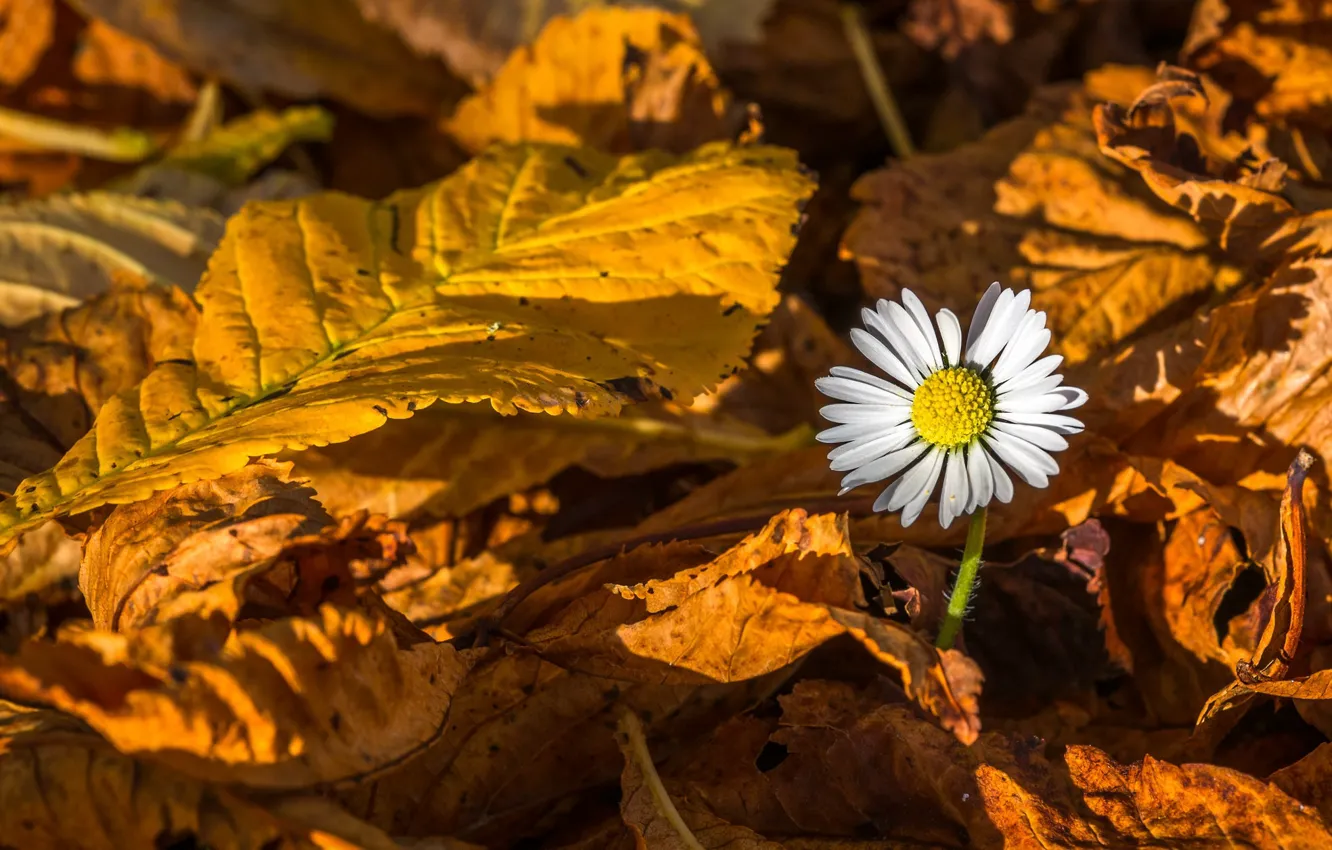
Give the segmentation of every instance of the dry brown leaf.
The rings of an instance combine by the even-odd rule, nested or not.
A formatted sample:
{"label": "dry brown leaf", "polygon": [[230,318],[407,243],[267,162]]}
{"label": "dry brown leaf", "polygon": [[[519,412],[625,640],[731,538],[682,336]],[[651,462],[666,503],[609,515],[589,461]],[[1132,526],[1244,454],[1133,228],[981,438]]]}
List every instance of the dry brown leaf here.
{"label": "dry brown leaf", "polygon": [[[921,156],[860,178],[853,195],[866,204],[844,236],[842,255],[857,262],[868,295],[893,298],[904,287],[965,316],[990,281],[1001,280],[1032,287],[1035,307],[1046,311],[1057,351],[1071,363],[1086,360],[1168,316],[1185,316],[1207,291],[1227,291],[1242,281],[1244,272],[1204,250],[1209,239],[1202,228],[1155,198],[1129,171],[1100,155],[1088,111],[1099,100],[1129,105],[1155,78],[1148,69],[1112,66],[1087,75],[1081,89],[1055,88],[1036,97],[1026,116],[995,128],[979,141],[945,154]],[[1239,142],[1218,132],[1220,113],[1185,102],[1180,121],[1221,154],[1239,155]]]}
{"label": "dry brown leaf", "polygon": [[100,20],[93,19],[85,30],[73,67],[74,76],[87,85],[115,86],[144,90],[163,103],[192,103],[198,95],[198,90],[189,74],[180,66],[165,59],[147,44],[120,31]]}
{"label": "dry brown leaf", "polygon": [[[519,607],[507,624],[524,632],[525,639],[546,659],[572,669],[616,679],[653,683],[735,682],[776,672],[831,639],[847,633],[860,642],[873,657],[899,672],[905,692],[966,743],[979,733],[977,697],[981,678],[973,664],[959,653],[939,653],[920,635],[895,622],[876,619],[852,609],[862,604],[858,561],[851,548],[844,519],[828,515],[810,516],[798,509],[774,516],[767,526],[714,559],[701,546],[679,543],[641,548],[605,562],[563,584],[542,588]],[[520,627],[536,618],[532,611],[543,611],[535,627]],[[562,597],[573,599],[562,606],[555,602]]]}
{"label": "dry brown leaf", "polygon": [[28,534],[11,553],[0,558],[0,607],[19,601],[29,594],[38,594],[54,585],[77,581],[82,545],[66,535],[59,523],[51,522]]}
{"label": "dry brown leaf", "polygon": [[248,90],[272,90],[298,99],[329,95],[374,115],[431,114],[460,95],[463,87],[440,63],[415,57],[396,36],[377,26],[367,25],[352,0],[325,0],[314,15],[303,2],[285,2],[254,7],[187,0],[161,8],[120,0],[76,0],[75,7],[150,45],[167,58],[204,74],[218,76]]}
{"label": "dry brown leaf", "polygon": [[907,19],[902,28],[903,32],[927,50],[939,48],[945,57],[954,58],[966,47],[985,39],[1001,44],[1007,43],[1013,36],[1013,8],[1010,0],[912,0]]}
{"label": "dry brown leaf", "polygon": [[23,82],[31,75],[53,40],[55,17],[55,0],[3,0],[0,4],[0,56],[4,56],[4,63],[0,65],[0,85],[13,87]]}
{"label": "dry brown leaf", "polygon": [[27,642],[17,656],[0,659],[0,692],[20,699],[47,703],[86,721],[123,753],[144,756],[199,778],[267,788],[299,788],[357,780],[393,767],[419,753],[443,733],[452,694],[473,660],[449,646],[428,641],[401,648],[388,623],[359,612],[324,606],[315,618],[276,620],[249,630],[218,634],[214,624],[188,618],[127,635],[93,630],[72,633],[63,643]]}
{"label": "dry brown leaf", "polygon": [[275,804],[254,801],[237,792],[195,780],[170,769],[123,755],[72,719],[51,711],[27,709],[0,701],[0,800],[0,829],[9,843],[34,850],[113,850],[136,847],[190,845],[226,850],[307,850],[356,847],[365,850],[392,850],[398,846],[387,836],[319,797],[294,797]]}
{"label": "dry brown leaf", "polygon": [[1319,847],[1332,840],[1332,833],[1315,812],[1266,782],[1226,768],[1203,764],[1174,765],[1146,756],[1140,764],[1120,765],[1092,746],[1070,746],[1064,754],[1071,781],[1065,795],[1034,788],[1030,771],[984,765],[976,773],[987,814],[1004,837],[1004,848],[1182,846],[1224,846],[1236,844],[1258,848]]}
{"label": "dry brown leaf", "polygon": [[1329,36],[1329,11],[1324,4],[1284,0],[1200,0],[1181,54],[1190,66],[1207,73],[1265,119],[1277,122],[1306,123],[1324,129],[1332,124],[1332,70],[1332,40]]}
{"label": "dry brown leaf", "polygon": [[461,103],[445,127],[473,153],[496,141],[538,141],[585,146],[620,152],[658,147],[680,153],[708,141],[733,138],[741,127],[740,118],[707,61],[689,17],[653,9],[608,7],[586,11],[574,18],[552,18],[532,44],[515,51],[489,84]]}
{"label": "dry brown leaf", "polygon": [[88,539],[80,571],[80,584],[96,628],[111,631],[127,631],[185,614],[197,614],[206,618],[217,610],[233,621],[245,597],[244,582],[266,567],[296,536],[314,534],[332,521],[306,485],[288,480],[289,468],[261,461],[214,481],[201,481],[159,493],[144,501],[115,508]]}
{"label": "dry brown leaf", "polygon": [[156,363],[189,358],[199,309],[180,290],[125,276],[114,279],[111,289],[77,307],[37,318],[22,327],[0,334],[0,364],[18,391],[14,399],[58,444],[70,445],[88,431],[96,414],[106,400],[143,379]]}
{"label": "dry brown leaf", "polygon": [[782,845],[768,840],[746,828],[732,825],[698,807],[686,805],[682,810],[663,785],[654,765],[640,721],[632,713],[624,712],[618,724],[618,739],[626,763],[621,776],[621,817],[633,835],[635,846],[679,850],[782,850]]}
{"label": "dry brown leaf", "polygon": [[781,682],[781,677],[769,677],[736,685],[635,685],[567,671],[528,653],[496,652],[472,670],[450,709],[449,721],[442,740],[406,769],[344,796],[345,805],[354,813],[396,835],[453,835],[488,846],[501,846],[522,837],[538,835],[549,825],[548,816],[563,811],[577,795],[617,777],[624,766],[612,733],[619,706],[650,720],[649,734],[664,740],[686,739],[753,704]]}

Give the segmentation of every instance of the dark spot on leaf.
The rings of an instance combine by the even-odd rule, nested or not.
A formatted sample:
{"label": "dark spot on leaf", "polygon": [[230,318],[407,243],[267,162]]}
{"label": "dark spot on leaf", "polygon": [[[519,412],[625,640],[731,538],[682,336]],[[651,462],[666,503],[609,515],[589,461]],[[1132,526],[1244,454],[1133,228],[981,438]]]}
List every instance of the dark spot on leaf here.
{"label": "dark spot on leaf", "polygon": [[732,315],[740,309],[741,309],[741,304],[737,302],[724,310],[722,315],[725,317],[728,317]]}
{"label": "dark spot on leaf", "polygon": [[784,538],[785,528],[783,525],[778,525],[771,535],[771,540],[776,544],[781,544]]}
{"label": "dark spot on leaf", "polygon": [[330,718],[330,726],[335,732],[340,729],[341,721],[341,717],[340,713],[335,711]]}
{"label": "dark spot on leaf", "polygon": [[639,378],[632,377],[622,377],[609,380],[600,385],[610,390],[626,396],[636,402],[646,401],[648,397]]}
{"label": "dark spot on leaf", "polygon": [[599,274],[601,278],[606,278],[609,276],[609,272],[605,270],[601,270]]}
{"label": "dark spot on leaf", "polygon": [[499,745],[492,742],[489,746],[489,751],[493,753],[501,751]]}
{"label": "dark spot on leaf", "polygon": [[436,683],[436,674],[432,673],[428,679],[428,683],[432,685]]}
{"label": "dark spot on leaf", "polygon": [[413,401],[409,401],[406,405],[408,411],[414,412],[417,408],[417,402]]}
{"label": "dark spot on leaf", "polygon": [[526,306],[529,304],[529,300],[525,297],[520,297],[518,301],[520,306]]}
{"label": "dark spot on leaf", "polygon": [[188,673],[184,668],[177,665],[171,665],[167,671],[172,680],[179,684],[186,682],[188,678]]}
{"label": "dark spot on leaf", "polygon": [[167,420],[169,421],[173,421],[183,415],[183,412],[184,411],[168,415]]}
{"label": "dark spot on leaf", "polygon": [[369,270],[363,268],[359,268],[355,270],[358,275],[369,276],[372,274]]}
{"label": "dark spot on leaf", "polygon": [[657,386],[658,391],[664,400],[669,401],[673,399],[673,392],[667,388],[663,386]]}
{"label": "dark spot on leaf", "polygon": [[573,157],[566,155],[562,161],[581,178],[586,179],[589,177],[589,173],[585,167]]}
{"label": "dark spot on leaf", "polygon": [[387,411],[385,407],[375,404],[377,405],[373,405],[373,409],[381,415],[387,417]]}
{"label": "dark spot on leaf", "polygon": [[159,365],[163,365],[168,364],[189,367],[195,366],[195,361],[184,358],[171,358],[158,361]]}
{"label": "dark spot on leaf", "polygon": [[580,409],[584,408],[588,403],[588,400],[585,394],[581,391],[576,391],[574,397],[575,404]]}

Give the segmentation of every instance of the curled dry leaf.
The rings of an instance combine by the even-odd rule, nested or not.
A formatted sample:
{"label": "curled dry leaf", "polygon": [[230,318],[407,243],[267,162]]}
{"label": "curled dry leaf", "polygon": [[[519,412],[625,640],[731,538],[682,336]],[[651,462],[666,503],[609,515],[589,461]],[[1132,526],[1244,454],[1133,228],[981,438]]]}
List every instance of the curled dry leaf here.
{"label": "curled dry leaf", "polygon": [[126,635],[100,631],[76,632],[60,643],[28,641],[16,656],[0,659],[0,691],[17,699],[43,702],[84,720],[124,754],[140,755],[202,779],[266,788],[308,788],[362,779],[404,762],[435,741],[444,730],[452,695],[474,660],[449,646],[428,641],[402,648],[387,623],[357,611],[324,606],[316,617],[279,619],[220,639],[213,625],[190,617]]}
{"label": "curled dry leaf", "polygon": [[1021,848],[1177,845],[1239,842],[1256,847],[1317,847],[1332,841],[1332,833],[1312,810],[1270,784],[1235,770],[1204,764],[1173,765],[1147,756],[1138,764],[1120,765],[1092,746],[1071,746],[1064,752],[1070,783],[1063,793],[1033,789],[1041,777],[1029,769],[1005,769],[984,764],[976,775],[988,816],[1004,837],[1004,847]]}
{"label": "curled dry leaf", "polygon": [[332,521],[306,485],[287,480],[288,468],[260,462],[218,479],[180,486],[137,503],[116,507],[89,537],[80,571],[80,585],[96,628],[111,631],[126,631],[192,612],[206,618],[217,610],[234,620],[244,597],[243,583],[268,565],[294,537],[317,532]]}
{"label": "curled dry leaf", "polygon": [[[1088,74],[1080,89],[1051,89],[1036,98],[1027,115],[993,129],[979,141],[944,154],[920,156],[860,179],[852,194],[866,204],[844,236],[842,254],[858,264],[866,290],[871,297],[895,297],[900,288],[910,288],[963,316],[992,280],[1032,287],[1034,307],[1046,311],[1056,350],[1072,363],[1087,360],[1169,316],[1186,316],[1205,293],[1229,290],[1243,280],[1244,269],[1205,250],[1209,237],[1200,225],[1173,211],[1145,190],[1128,169],[1103,159],[1088,112],[1096,101],[1129,104],[1155,79],[1147,69],[1113,66]],[[1190,100],[1178,107],[1187,114],[1182,121],[1212,149],[1237,157],[1242,143],[1219,133],[1220,109]]]}
{"label": "curled dry leaf", "polygon": [[[979,733],[977,697],[981,679],[973,664],[958,653],[939,654],[922,636],[893,621],[878,620],[853,609],[864,604],[859,581],[859,562],[852,550],[844,518],[795,510],[774,516],[767,526],[711,560],[700,546],[681,543],[637,549],[593,567],[587,574],[537,592],[514,611],[511,627],[522,628],[524,639],[546,659],[565,667],[613,679],[653,683],[734,682],[778,671],[830,640],[846,633],[861,643],[873,657],[899,672],[905,692],[966,743]],[[530,622],[534,611],[542,611],[540,622],[525,628],[517,624]],[[555,601],[573,594],[573,600],[562,606]]]}
{"label": "curled dry leaf", "polygon": [[203,313],[191,360],[159,364],[140,385],[117,396],[103,409],[92,431],[52,470],[26,482],[17,497],[0,506],[0,539],[7,541],[38,520],[145,497],[159,489],[236,470],[252,456],[346,440],[433,403],[490,400],[495,409],[598,414],[618,411],[623,395],[615,388],[644,375],[665,394],[695,395],[743,357],[759,320],[776,306],[776,272],[793,244],[798,202],[813,188],[788,151],[760,147],[737,149],[716,144],[677,161],[659,154],[624,158],[550,146],[496,147],[443,182],[374,203],[335,194],[248,206],[234,218],[197,294]]}
{"label": "curled dry leaf", "polygon": [[657,147],[680,153],[705,142],[732,139],[742,126],[743,111],[736,112],[703,53],[698,35],[688,17],[654,9],[609,7],[588,10],[573,18],[555,17],[529,47],[519,48],[481,91],[463,101],[446,125],[449,132],[473,153],[496,141],[535,141],[586,146],[616,152]]}
{"label": "curled dry leaf", "polygon": [[355,819],[322,797],[292,797],[275,805],[249,799],[241,793],[199,781],[157,764],[124,755],[71,718],[53,711],[28,709],[0,702],[0,799],[0,829],[9,841],[33,850],[104,850],[189,843],[224,850],[304,850],[353,846],[370,850],[392,850],[397,846],[387,835]]}
{"label": "curled dry leaf", "polygon": [[156,364],[188,357],[198,317],[197,307],[179,290],[120,275],[107,291],[76,307],[38,317],[18,329],[0,335],[0,362],[15,392],[13,400],[23,408],[28,420],[40,424],[42,432],[58,445],[71,445],[86,433],[105,401],[142,380]]}
{"label": "curled dry leaf", "polygon": [[186,0],[163,11],[124,0],[77,0],[76,7],[153,46],[168,58],[200,73],[221,77],[249,90],[270,90],[298,98],[333,96],[372,114],[430,113],[461,94],[462,86],[441,64],[414,56],[394,35],[377,26],[367,26],[352,0],[328,0],[314,16],[302,2],[283,2],[256,8]]}
{"label": "curled dry leaf", "polygon": [[19,85],[31,75],[53,40],[55,17],[55,0],[3,0],[0,4],[0,55],[6,58],[0,69],[0,85],[11,87]]}
{"label": "curled dry leaf", "polygon": [[1182,52],[1184,60],[1192,67],[1208,74],[1263,118],[1281,123],[1309,124],[1323,130],[1332,125],[1332,96],[1329,92],[1329,69],[1332,65],[1332,37],[1328,37],[1329,11],[1322,5],[1296,2],[1248,2],[1244,0],[1200,0]]}

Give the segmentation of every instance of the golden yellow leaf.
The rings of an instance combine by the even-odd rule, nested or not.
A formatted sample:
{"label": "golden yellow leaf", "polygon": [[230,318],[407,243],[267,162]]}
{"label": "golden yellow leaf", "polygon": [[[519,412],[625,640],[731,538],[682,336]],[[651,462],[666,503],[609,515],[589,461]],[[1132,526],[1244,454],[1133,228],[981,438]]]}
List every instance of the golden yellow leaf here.
{"label": "golden yellow leaf", "polygon": [[111,399],[87,434],[53,470],[28,480],[0,509],[0,542],[43,519],[143,498],[156,490],[233,471],[253,456],[343,441],[442,399],[451,402],[490,400],[495,409],[598,414],[618,411],[626,382],[646,382],[666,394],[694,395],[743,359],[758,320],[777,303],[776,272],[793,245],[798,203],[812,188],[789,152],[771,148],[734,149],[719,144],[676,161],[657,154],[621,158],[551,146],[497,147],[446,180],[375,204],[337,194],[252,205],[236,216],[197,293],[203,311],[191,361],[159,364],[140,385]]}
{"label": "golden yellow leaf", "polygon": [[223,640],[200,620],[182,619],[127,635],[100,631],[76,632],[62,643],[27,642],[17,656],[0,658],[0,692],[25,700],[44,702],[83,719],[123,753],[145,756],[199,778],[266,788],[299,788],[366,778],[414,756],[441,735],[452,695],[472,661],[449,646],[426,641],[402,648],[387,623],[359,612],[324,606],[315,618],[274,620],[251,630],[236,630]]}
{"label": "golden yellow leaf", "polygon": [[357,847],[366,850],[392,850],[397,846],[387,836],[320,797],[293,797],[276,804],[254,801],[236,791],[210,785],[151,762],[141,761],[120,753],[73,718],[48,710],[35,710],[0,701],[0,800],[0,831],[11,844],[34,850],[112,850],[187,842],[220,850],[307,850]]}
{"label": "golden yellow leaf", "polygon": [[648,8],[611,7],[588,9],[574,18],[554,17],[531,45],[517,49],[483,90],[461,102],[445,128],[473,153],[496,141],[513,142],[528,141],[578,145],[619,152],[657,147],[680,153],[704,142],[732,139],[741,125],[703,52],[697,33],[687,16]]}

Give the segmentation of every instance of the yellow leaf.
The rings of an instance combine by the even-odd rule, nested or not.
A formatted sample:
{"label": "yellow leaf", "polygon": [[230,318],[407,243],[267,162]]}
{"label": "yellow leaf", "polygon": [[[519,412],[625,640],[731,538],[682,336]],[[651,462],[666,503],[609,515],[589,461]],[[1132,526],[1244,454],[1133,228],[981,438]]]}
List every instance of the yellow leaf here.
{"label": "yellow leaf", "polygon": [[329,141],[333,132],[333,116],[326,110],[314,106],[290,107],[280,113],[264,109],[247,114],[218,127],[202,139],[183,142],[170,149],[165,157],[149,168],[165,167],[182,169],[206,174],[229,185],[241,185],[265,165],[278,157],[285,148],[300,142]]}
{"label": "yellow leaf", "polygon": [[276,620],[251,630],[233,632],[220,646],[199,620],[185,619],[126,635],[99,631],[76,632],[63,643],[28,642],[17,656],[0,658],[0,691],[23,700],[44,702],[83,719],[124,753],[142,755],[200,778],[264,788],[298,788],[365,778],[413,756],[441,735],[452,695],[472,661],[449,646],[426,641],[403,649],[386,623],[361,613],[324,606],[316,618]]}
{"label": "yellow leaf", "polygon": [[531,45],[517,49],[482,91],[462,101],[445,128],[473,153],[496,141],[529,141],[579,145],[620,152],[655,147],[680,152],[705,142],[731,138],[739,124],[732,113],[730,100],[705,57],[696,31],[687,16],[654,9],[609,7],[588,9],[575,18],[554,17]]}
{"label": "yellow leaf", "polygon": [[712,145],[678,161],[657,155],[616,158],[553,146],[497,147],[443,182],[374,203],[330,193],[295,201],[252,204],[235,217],[196,295],[203,308],[192,361],[159,364],[140,385],[111,399],[87,434],[53,470],[25,481],[16,497],[0,505],[0,546],[39,520],[143,498],[156,490],[233,471],[254,456],[343,441],[441,399],[450,402],[489,400],[496,409],[597,414],[617,412],[623,398],[616,385],[649,383],[664,394],[695,395],[743,359],[759,320],[776,306],[776,272],[793,246],[798,204],[813,188],[790,152],[771,148],[736,149]]}

